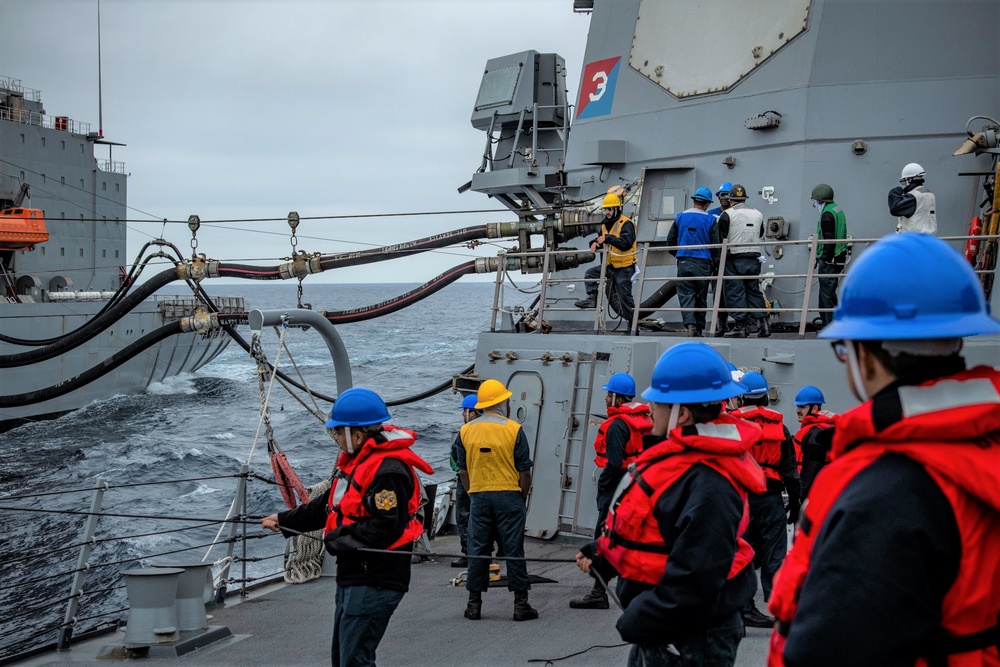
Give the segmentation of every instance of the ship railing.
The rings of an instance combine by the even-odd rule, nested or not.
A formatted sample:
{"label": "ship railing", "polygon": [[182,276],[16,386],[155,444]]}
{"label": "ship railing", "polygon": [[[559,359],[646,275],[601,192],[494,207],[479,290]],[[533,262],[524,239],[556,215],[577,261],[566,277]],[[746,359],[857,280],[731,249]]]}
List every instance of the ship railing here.
{"label": "ship railing", "polygon": [[[122,572],[136,565],[168,565],[171,560],[199,560],[213,565],[212,600],[206,595],[206,603],[223,604],[230,587],[237,588],[242,598],[254,587],[277,581],[284,573],[284,563],[293,553],[283,540],[258,540],[275,534],[249,528],[260,528],[256,519],[249,519],[249,499],[262,495],[248,493],[249,481],[275,482],[244,467],[230,475],[112,485],[98,477],[88,488],[64,487],[40,492],[0,497],[0,511],[11,524],[17,516],[22,525],[4,525],[5,548],[0,556],[0,626],[5,630],[0,641],[0,665],[52,650],[69,648],[74,641],[115,631],[127,618]],[[181,498],[198,492],[201,484],[235,478],[235,488],[229,508],[207,513],[213,516],[171,515],[163,511],[164,498]],[[81,537],[74,541],[70,536],[79,517]],[[144,496],[136,498],[136,487],[149,487]],[[162,546],[144,548],[137,540]],[[154,510],[143,512],[144,498]],[[264,511],[271,514],[271,504],[265,500]],[[167,495],[152,490],[167,487]],[[274,552],[274,543],[281,543],[280,551]],[[269,564],[279,558],[277,569]]]}
{"label": "ship railing", "polygon": [[6,106],[2,106],[0,110],[0,120],[2,120],[63,131],[79,135],[86,135],[90,133],[91,123],[77,121],[65,116],[52,116],[34,111]]}
{"label": "ship railing", "polygon": [[34,102],[41,102],[41,94],[40,90],[23,87],[22,80],[0,75],[0,88],[16,94],[21,94],[24,98]]}
{"label": "ship railing", "polygon": [[[834,309],[809,305],[818,289],[814,284],[817,278],[842,279],[850,263],[868,246],[876,242],[879,238],[850,238],[846,240],[825,240],[812,237],[802,240],[776,240],[734,245],[725,240],[719,244],[672,246],[661,244],[640,243],[638,249],[640,270],[636,281],[638,298],[629,330],[634,335],[639,329],[640,321],[658,312],[675,313],[693,312],[706,313],[706,326],[710,331],[727,314],[748,313],[758,318],[775,314],[790,314],[798,337],[804,338],[811,322],[809,313],[831,313]],[[748,246],[760,248],[763,256],[780,257],[788,247],[807,246],[809,259],[804,273],[763,272],[757,278],[773,283],[779,280],[801,283],[801,303],[793,307],[782,307],[779,300],[766,300],[764,308],[735,308],[722,306],[722,297],[726,282],[747,280],[747,276],[725,275],[726,258]],[[679,278],[674,274],[650,276],[650,259],[661,253],[673,252],[682,249],[703,249],[718,252],[718,268],[707,276]],[[538,321],[533,331],[540,333],[547,331],[544,318],[546,312],[580,312],[577,308],[552,305],[546,296],[554,286],[565,283],[596,283],[604,286],[607,272],[606,251],[598,253],[601,271],[596,279],[557,277],[550,274],[549,267],[556,265],[549,258],[559,253],[570,254],[578,251],[574,249],[544,251],[543,267],[536,313],[526,313]],[[710,300],[705,308],[686,308],[665,305],[643,308],[639,302],[643,296],[666,282],[709,282]],[[989,258],[973,267],[983,283],[989,300],[995,276],[997,250],[1000,245],[1000,235],[939,237],[963,253],[968,241],[974,241]],[[504,309],[503,293],[509,271],[517,268],[519,258],[538,255],[534,253],[507,252],[503,254],[509,261],[501,261],[497,277],[491,331],[496,331],[498,317]],[[820,275],[816,270],[816,262],[825,245],[847,243],[849,255],[840,272]],[[593,332],[606,333],[607,322],[603,314],[607,299],[606,290],[598,289],[593,328]],[[667,265],[658,262],[657,269]]]}
{"label": "ship railing", "polygon": [[125,167],[125,162],[99,158],[96,159],[97,167],[100,171],[109,173],[126,174]]}
{"label": "ship railing", "polygon": [[[544,156],[546,165],[559,164],[565,155],[570,129],[570,112],[572,107],[567,103],[557,105],[541,105],[535,102],[530,109],[526,107],[521,109],[514,137],[522,136],[526,121],[531,124],[531,151],[526,160],[531,169],[539,164],[538,155]],[[518,154],[519,154],[517,140],[507,156],[494,156],[494,143],[499,144],[494,138],[498,114],[494,114],[490,127],[486,134],[486,144],[479,172],[494,171],[498,162],[506,161],[505,168],[513,168]],[[550,126],[540,128],[535,120],[540,117],[541,111],[562,109],[561,142],[550,148],[539,147],[538,134],[541,129],[552,130]],[[549,153],[556,154],[556,160],[551,159]]]}

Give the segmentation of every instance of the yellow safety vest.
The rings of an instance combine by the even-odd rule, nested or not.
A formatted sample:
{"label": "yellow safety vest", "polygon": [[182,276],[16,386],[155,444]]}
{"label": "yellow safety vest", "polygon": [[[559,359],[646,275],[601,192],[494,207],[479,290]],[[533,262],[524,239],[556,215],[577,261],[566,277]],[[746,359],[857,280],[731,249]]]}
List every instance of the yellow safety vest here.
{"label": "yellow safety vest", "polygon": [[[632,245],[627,251],[623,251],[607,243],[608,250],[607,263],[614,268],[623,268],[631,266],[636,263],[637,250],[636,252],[637,241],[634,241]],[[622,228],[625,222],[630,222],[630,219],[621,214],[611,230],[606,234],[620,237]]]}
{"label": "yellow safety vest", "polygon": [[469,493],[490,491],[520,491],[519,474],[514,465],[514,448],[520,427],[519,423],[495,413],[487,412],[484,415],[463,425],[460,431],[460,438],[466,452],[466,466],[470,482]]}

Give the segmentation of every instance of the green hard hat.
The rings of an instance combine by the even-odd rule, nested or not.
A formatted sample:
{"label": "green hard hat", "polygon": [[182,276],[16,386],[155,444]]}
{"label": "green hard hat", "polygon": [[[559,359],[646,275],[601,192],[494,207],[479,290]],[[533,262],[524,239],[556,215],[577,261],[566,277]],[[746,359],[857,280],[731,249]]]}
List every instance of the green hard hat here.
{"label": "green hard hat", "polygon": [[832,202],[834,199],[834,192],[831,186],[824,183],[820,183],[813,188],[811,194],[811,198],[821,202]]}

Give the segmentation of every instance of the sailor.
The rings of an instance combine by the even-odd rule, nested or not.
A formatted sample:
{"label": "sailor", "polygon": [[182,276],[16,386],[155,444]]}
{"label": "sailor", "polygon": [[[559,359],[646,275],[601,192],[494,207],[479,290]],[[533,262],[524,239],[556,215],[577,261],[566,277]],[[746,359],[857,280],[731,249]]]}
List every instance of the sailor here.
{"label": "sailor", "polygon": [[[648,405],[634,401],[637,387],[632,376],[626,373],[614,373],[602,388],[607,392],[605,400],[609,417],[600,425],[594,444],[596,454],[595,463],[600,472],[597,482],[597,501],[598,517],[595,537],[599,536],[601,526],[603,526],[615,491],[625,475],[629,465],[637,459],[642,450],[643,438],[651,433],[653,423]],[[592,609],[609,609],[607,593],[601,582],[595,579],[592,590],[582,598],[571,599],[569,604],[571,608]]]}
{"label": "sailor", "polygon": [[652,403],[654,443],[639,456],[627,487],[613,503],[599,538],[585,546],[576,558],[582,572],[594,572],[605,580],[618,575],[617,594],[624,611],[616,626],[623,639],[633,644],[627,665],[732,665],[744,630],[739,611],[757,588],[752,566],[753,551],[742,536],[747,526],[747,495],[765,490],[764,475],[747,450],[762,437],[758,426],[722,413],[723,401],[746,390],[733,380],[722,355],[701,342],[685,342],[674,346],[662,355],[652,371],[651,386],[641,395]]}
{"label": "sailor", "polygon": [[714,216],[717,220],[721,215],[722,213],[730,208],[731,204],[729,197],[729,192],[732,188],[733,184],[727,181],[722,183],[717,190],[715,194],[719,201],[719,206],[708,209],[707,213]]}
{"label": "sailor", "polygon": [[530,489],[532,464],[527,438],[518,422],[509,418],[509,399],[512,394],[499,380],[487,379],[479,386],[475,408],[484,414],[462,426],[455,442],[460,477],[472,499],[468,534],[469,560],[467,579],[468,601],[464,615],[469,620],[481,619],[482,594],[488,587],[488,562],[492,547],[494,529],[498,533],[504,555],[512,560],[507,561],[508,589],[514,593],[514,621],[536,620],[538,613],[528,602],[529,579],[524,558],[524,536],[527,497]]}
{"label": "sailor", "polygon": [[795,397],[794,402],[797,418],[801,426],[793,437],[793,444],[797,467],[801,481],[802,499],[806,498],[813,481],[824,465],[829,462],[833,431],[838,415],[822,408],[825,398],[821,390],[814,386],[809,385],[801,388]]}
{"label": "sailor", "polygon": [[[327,552],[337,556],[336,595],[331,664],[335,667],[358,667],[375,665],[376,649],[395,610],[409,586],[412,543],[423,533],[423,524],[415,517],[421,503],[421,485],[416,469],[430,475],[434,469],[410,449],[417,438],[416,433],[386,423],[390,417],[385,402],[372,390],[358,387],[346,390],[338,396],[326,426],[340,450],[330,492],[294,509],[263,517],[261,526],[274,531],[281,530],[286,537],[292,536],[285,528],[302,533],[323,528]],[[400,555],[357,551],[362,548],[398,551]]]}
{"label": "sailor", "polygon": [[[467,538],[470,509],[470,498],[463,484],[458,480],[455,486],[456,491],[455,506],[456,520],[461,546],[462,557],[452,560],[451,567],[460,568],[468,568],[468,545]],[[464,425],[479,416],[482,413],[474,408],[479,398],[474,394],[465,395],[461,405]],[[456,474],[460,472],[457,462],[457,452],[454,442],[451,449],[449,464]]]}
{"label": "sailor", "polygon": [[[741,381],[747,388],[740,399],[741,407],[731,414],[761,426],[764,436],[750,450],[753,457],[763,470],[766,480],[766,490],[749,496],[750,526],[747,539],[753,547],[760,570],[761,586],[765,602],[770,597],[774,575],[784,559],[787,549],[787,524],[793,524],[798,518],[801,494],[799,476],[796,467],[791,435],[783,422],[782,414],[770,408],[767,381],[759,372],[752,371],[744,374]],[[760,611],[751,598],[743,611],[743,620],[748,627],[773,627],[774,619]],[[787,492],[788,505],[786,510],[782,492]]]}
{"label": "sailor", "polygon": [[1000,333],[1000,322],[990,316],[979,279],[963,257],[944,242],[927,234],[900,234],[880,239],[855,262],[844,281],[834,322],[819,335],[831,340],[837,359],[845,364],[847,384],[862,404],[839,417],[833,438],[833,459],[815,481],[791,550],[776,579],[770,607],[780,621],[771,642],[770,665],[998,665],[1000,601],[1000,372],[989,366],[967,367],[961,353],[964,336]]}
{"label": "sailor", "polygon": [[759,337],[770,337],[770,327],[760,286],[759,276],[761,268],[761,245],[756,245],[763,240],[764,226],[761,212],[745,205],[747,197],[745,188],[739,184],[735,184],[728,195],[733,205],[719,216],[719,235],[730,243],[724,268],[725,276],[744,276],[744,279],[726,280],[724,284],[727,306],[736,310],[731,314],[735,321],[733,328],[725,333],[726,337],[747,337],[751,331],[756,331]]}
{"label": "sailor", "polygon": [[[712,200],[712,193],[707,187],[697,188],[692,198],[692,207],[678,214],[668,233],[666,242],[668,246],[682,246],[669,252],[677,259],[677,278],[696,277],[706,278],[711,275],[713,266],[718,264],[719,249],[704,248],[707,244],[720,244],[717,220],[706,212]],[[705,328],[707,299],[709,282],[705,280],[690,281],[677,280],[677,296],[684,324],[689,337],[701,337]]]}
{"label": "sailor", "polygon": [[890,213],[898,218],[896,232],[919,232],[935,234],[937,230],[935,196],[924,187],[925,171],[919,163],[909,163],[901,170],[900,185],[890,190],[888,194],[888,205]]}
{"label": "sailor", "polygon": [[[721,184],[715,194],[719,201],[719,206],[708,209],[707,213],[714,216],[718,220],[722,213],[731,207],[731,203],[729,197],[729,192],[733,184],[727,181]],[[719,311],[717,323],[713,327],[713,335],[716,337],[722,337],[728,329],[729,314],[723,310]],[[719,305],[720,309],[727,308],[725,297],[725,291],[723,288],[719,296]],[[713,262],[712,273],[717,275],[719,267]]]}
{"label": "sailor", "polygon": [[823,241],[837,241],[833,243],[825,243],[817,248],[816,271],[819,276],[819,286],[818,305],[820,309],[831,309],[819,313],[822,326],[829,324],[833,317],[832,311],[837,305],[837,288],[840,277],[823,277],[834,274],[838,275],[843,272],[848,254],[846,217],[842,209],[834,201],[834,192],[831,186],[822,182],[811,190],[811,200],[813,207],[821,212],[816,228],[816,239]]}
{"label": "sailor", "polygon": [[[634,314],[634,301],[632,291],[632,278],[637,260],[636,239],[636,226],[630,219],[622,214],[622,201],[620,192],[608,192],[601,203],[605,213],[600,236],[590,242],[590,250],[595,253],[602,248],[607,248],[607,258],[606,277],[611,282],[616,298],[612,305],[620,317],[630,324]],[[585,273],[587,298],[574,302],[577,308],[587,309],[596,307],[601,267],[595,266],[587,269]]]}

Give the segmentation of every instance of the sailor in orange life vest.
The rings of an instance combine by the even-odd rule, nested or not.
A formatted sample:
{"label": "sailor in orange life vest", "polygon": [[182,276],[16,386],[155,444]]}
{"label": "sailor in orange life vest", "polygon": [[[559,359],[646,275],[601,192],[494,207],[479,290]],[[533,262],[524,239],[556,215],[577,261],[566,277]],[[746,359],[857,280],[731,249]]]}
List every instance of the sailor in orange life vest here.
{"label": "sailor in orange life vest", "polygon": [[586,545],[576,557],[581,571],[598,573],[604,581],[618,575],[617,594],[624,611],[616,626],[623,639],[634,644],[630,653],[628,665],[733,665],[744,628],[739,612],[756,591],[752,549],[742,536],[749,522],[748,493],[760,493],[766,488],[763,473],[748,451],[761,437],[760,427],[722,412],[723,400],[746,391],[744,386],[732,380],[729,369],[720,354],[704,343],[686,342],[674,346],[662,355],[653,369],[651,385],[641,396],[652,402],[653,428],[648,440],[656,442],[643,450],[624,490],[613,503],[599,539]]}
{"label": "sailor in orange life vest", "polygon": [[[291,536],[284,528],[304,532],[325,528],[324,541],[328,552],[337,556],[336,595],[331,663],[335,667],[363,667],[375,664],[375,652],[392,615],[408,588],[410,577],[410,554],[413,542],[422,532],[422,524],[415,517],[421,501],[420,483],[415,469],[430,475],[434,469],[410,449],[417,437],[414,432],[386,424],[390,417],[385,403],[375,392],[364,388],[351,388],[339,395],[326,425],[340,449],[330,492],[294,509],[264,517],[261,526]],[[398,550],[401,555],[361,552],[357,548]]]}
{"label": "sailor in orange life vest", "polygon": [[[740,380],[748,389],[740,398],[741,407],[730,414],[755,423],[763,429],[763,439],[751,448],[751,454],[764,471],[767,487],[763,493],[750,495],[750,522],[747,539],[755,550],[755,562],[759,570],[764,602],[769,599],[774,575],[780,566],[787,551],[787,525],[793,524],[798,518],[800,506],[800,480],[796,466],[791,434],[784,425],[782,413],[769,408],[768,383],[761,373],[752,371],[744,374]],[[743,612],[744,623],[749,627],[768,628],[773,627],[774,619],[761,612],[752,599]],[[788,508],[784,503],[782,491],[788,494]]]}
{"label": "sailor in orange life vest", "polygon": [[959,253],[932,235],[915,233],[886,236],[863,253],[846,274],[834,320],[818,336],[833,339],[834,354],[845,364],[848,385],[862,404],[840,415],[833,433],[833,459],[815,479],[792,547],[775,581],[770,608],[779,621],[772,639],[768,665],[918,665],[954,667],[1000,665],[998,654],[1000,601],[1000,372],[988,365],[968,369],[960,353],[965,335],[1000,334],[1000,322],[991,317],[978,276]]}
{"label": "sailor in orange life vest", "polygon": [[[594,444],[596,452],[595,464],[601,470],[597,483],[597,500],[598,518],[594,537],[599,536],[610,506],[613,495],[631,463],[637,459],[642,449],[643,438],[651,433],[653,423],[648,405],[632,401],[636,394],[636,385],[632,376],[626,373],[614,373],[602,388],[607,391],[606,402],[609,417],[600,425]],[[571,599],[569,604],[572,608],[595,609],[609,609],[609,604],[606,591],[601,582],[595,579],[592,590],[582,598]]]}
{"label": "sailor in orange life vest", "polygon": [[799,390],[795,397],[794,403],[800,427],[793,437],[793,442],[797,468],[801,479],[802,495],[803,499],[807,496],[813,481],[824,465],[829,462],[833,431],[838,414],[821,409],[826,400],[821,390],[811,384]]}

